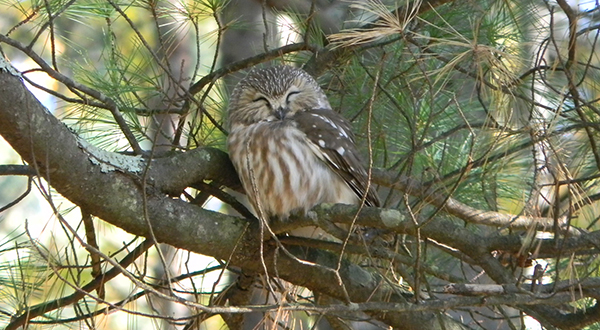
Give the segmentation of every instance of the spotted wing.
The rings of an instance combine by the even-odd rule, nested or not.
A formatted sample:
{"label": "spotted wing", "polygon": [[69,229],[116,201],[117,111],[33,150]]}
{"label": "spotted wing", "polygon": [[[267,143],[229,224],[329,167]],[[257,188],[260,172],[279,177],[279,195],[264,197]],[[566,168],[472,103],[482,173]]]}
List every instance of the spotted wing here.
{"label": "spotted wing", "polygon": [[352,132],[350,124],[342,116],[330,109],[312,109],[305,111],[299,112],[295,114],[293,119],[296,123],[298,128],[305,133],[308,138],[320,152],[319,158],[323,159],[333,171],[339,175],[351,188],[354,191],[358,198],[362,200],[366,193],[366,205],[371,206],[380,206],[380,201],[373,185],[369,185],[369,178],[355,144],[354,136]]}

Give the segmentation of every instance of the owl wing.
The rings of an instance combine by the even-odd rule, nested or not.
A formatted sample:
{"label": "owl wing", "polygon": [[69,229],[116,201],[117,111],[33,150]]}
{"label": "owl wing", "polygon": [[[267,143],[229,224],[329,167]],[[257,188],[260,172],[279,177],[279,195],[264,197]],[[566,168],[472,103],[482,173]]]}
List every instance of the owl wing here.
{"label": "owl wing", "polygon": [[373,185],[369,186],[369,177],[362,163],[360,156],[356,147],[354,137],[349,122],[345,120],[342,116],[330,109],[309,109],[311,110],[297,112],[293,119],[296,123],[298,129],[305,133],[308,139],[321,154],[316,155],[321,159],[350,186],[360,200],[366,195],[366,205],[371,206],[380,206],[380,201]]}

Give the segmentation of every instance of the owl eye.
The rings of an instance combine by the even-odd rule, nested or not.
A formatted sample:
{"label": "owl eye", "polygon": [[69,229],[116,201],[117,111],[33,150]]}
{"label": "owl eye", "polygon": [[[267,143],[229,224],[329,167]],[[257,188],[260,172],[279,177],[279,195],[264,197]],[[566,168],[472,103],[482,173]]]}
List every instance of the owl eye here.
{"label": "owl eye", "polygon": [[256,102],[263,101],[267,103],[269,103],[269,102],[266,97],[262,96],[259,96],[255,98],[251,101]]}
{"label": "owl eye", "polygon": [[287,96],[286,99],[286,103],[290,103],[291,102],[292,96],[294,96],[300,93],[300,91],[290,91]]}

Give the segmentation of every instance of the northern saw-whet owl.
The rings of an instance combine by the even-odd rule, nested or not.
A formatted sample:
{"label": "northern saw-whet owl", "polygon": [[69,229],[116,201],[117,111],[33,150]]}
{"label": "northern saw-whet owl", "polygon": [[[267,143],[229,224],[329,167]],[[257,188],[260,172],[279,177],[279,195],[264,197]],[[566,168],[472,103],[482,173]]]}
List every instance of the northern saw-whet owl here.
{"label": "northern saw-whet owl", "polygon": [[305,71],[289,66],[276,66],[253,70],[234,88],[229,105],[229,134],[227,142],[230,157],[239,175],[245,190],[258,216],[264,219],[274,216],[285,218],[295,211],[306,212],[316,205],[322,203],[358,204],[366,195],[365,202],[366,206],[380,206],[379,198],[369,179],[356,147],[350,124],[340,115],[332,110],[326,96],[316,81]]}

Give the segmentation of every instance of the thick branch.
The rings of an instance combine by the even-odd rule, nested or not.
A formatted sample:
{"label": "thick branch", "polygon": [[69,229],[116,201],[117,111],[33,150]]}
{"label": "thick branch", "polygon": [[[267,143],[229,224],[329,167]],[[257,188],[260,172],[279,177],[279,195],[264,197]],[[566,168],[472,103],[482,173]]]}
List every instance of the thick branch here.
{"label": "thick branch", "polygon": [[[170,198],[148,183],[141,182],[141,175],[135,171],[143,171],[145,163],[141,158],[111,154],[111,158],[129,169],[116,167],[107,163],[102,154],[80,140],[37,101],[25,87],[19,78],[7,73],[0,73],[0,133],[23,158],[62,195],[94,215],[135,235],[150,237],[150,225],[158,242],[164,242],[180,248],[226,260],[232,255],[231,264],[256,272],[263,272],[262,266],[256,261],[260,259],[260,244],[258,228],[250,227],[241,219],[209,211],[177,199]],[[337,276],[331,269],[337,266],[338,256],[320,251],[310,253],[307,258],[315,263],[326,267],[305,263],[281,254],[275,259],[277,248],[267,245],[264,250],[264,259],[272,274],[277,273],[281,278],[339,299],[344,299],[345,295],[338,283],[340,276],[352,301],[361,302],[371,299],[382,301],[389,298],[401,299],[394,289],[378,278],[354,264],[345,263]],[[390,313],[375,316],[400,329],[411,329],[420,324],[427,324],[429,329],[457,329],[461,327],[449,318],[437,318],[435,313],[419,312],[408,315]],[[206,157],[200,159],[208,162],[216,160]],[[200,160],[195,166],[203,166]]]}
{"label": "thick branch", "polygon": [[[426,187],[418,181],[406,176],[402,176],[398,177],[397,173],[383,170],[373,170],[373,178],[375,183],[396,189],[418,198],[445,211],[450,214],[468,223],[478,224],[503,228],[522,229],[520,230],[528,229],[535,225],[537,230],[553,230],[555,223],[553,218],[536,217],[506,214],[498,212],[479,210],[465,204],[445,194],[435,186],[431,187]],[[567,224],[566,217],[559,220],[560,229],[564,230],[573,235],[578,235],[580,232],[573,228],[564,226]]]}
{"label": "thick branch", "polygon": [[[120,157],[138,166],[138,173],[132,172],[124,173],[123,169],[111,168],[98,157],[98,153],[81,142],[70,130],[43,107],[31,94],[17,77],[0,72],[0,133],[22,157],[63,196],[97,216],[133,234],[147,236],[151,224],[159,242],[167,242],[180,247],[226,260],[246,224],[239,219],[208,211],[177,199],[169,198],[157,189],[149,189],[145,199],[142,187],[152,187],[152,181],[156,182],[158,187],[176,190],[182,189],[183,177],[190,180],[190,174],[216,178],[223,172],[210,171],[210,162],[216,163],[213,151],[200,150],[189,155],[180,155],[156,161],[156,167],[150,171],[148,184],[141,182],[141,173],[147,163],[140,158],[113,154],[113,159]],[[148,209],[151,219],[143,219],[144,208]],[[170,176],[174,181],[167,181]]]}
{"label": "thick branch", "polygon": [[[19,78],[7,73],[0,73],[0,133],[23,158],[62,195],[98,217],[135,235],[150,237],[150,226],[158,242],[164,242],[183,249],[227,260],[232,254],[231,264],[256,272],[263,272],[260,260],[260,243],[258,229],[248,225],[241,219],[209,211],[166,195],[163,190],[179,191],[196,174],[199,179],[221,179],[232,175],[231,169],[210,166],[226,161],[214,150],[200,150],[155,161],[147,176],[149,182],[142,182],[142,173],[148,162],[140,158],[113,154],[103,154],[78,138],[39,103],[25,87]],[[305,263],[281,253],[275,246],[265,243],[264,260],[271,273],[291,282],[342,300],[349,294],[352,302],[377,301],[404,301],[401,292],[377,276],[351,263],[345,262],[339,270],[339,277],[332,269],[337,268],[338,257],[334,254],[321,251],[312,251],[306,254],[301,249],[289,248],[312,263]],[[423,236],[430,237],[459,249],[474,259],[497,283],[511,283],[514,279],[489,253],[484,239],[449,221],[437,221],[420,229]],[[429,329],[454,329],[462,327],[447,317],[437,318],[436,313],[416,312],[409,315],[394,313],[370,314],[399,329],[412,329],[424,326]],[[387,228],[414,234],[416,229],[412,223],[404,220],[398,211],[366,208],[358,219],[359,223],[370,223],[376,220]],[[356,211],[355,207],[339,206],[316,209],[319,221],[326,219],[342,222],[352,219]],[[547,319],[556,311],[549,307],[531,307],[534,314]],[[301,220],[309,223],[316,218]],[[340,277],[346,290],[339,285]],[[177,182],[181,175],[187,179]],[[113,160],[123,168],[108,161]]]}

